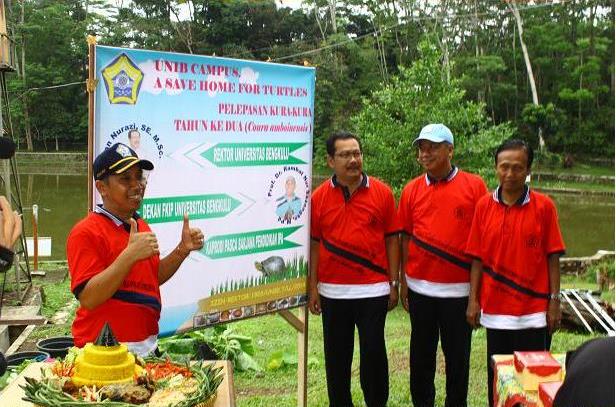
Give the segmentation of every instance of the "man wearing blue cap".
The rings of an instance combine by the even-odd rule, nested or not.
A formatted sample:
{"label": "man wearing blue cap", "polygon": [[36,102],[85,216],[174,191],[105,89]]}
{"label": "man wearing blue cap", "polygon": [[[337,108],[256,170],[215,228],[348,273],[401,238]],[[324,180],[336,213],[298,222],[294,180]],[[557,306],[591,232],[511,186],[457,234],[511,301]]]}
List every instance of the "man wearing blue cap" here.
{"label": "man wearing blue cap", "polygon": [[403,190],[398,208],[399,218],[403,228],[401,264],[406,273],[400,279],[400,298],[405,309],[409,312],[411,324],[410,359],[410,389],[414,407],[434,406],[435,395],[434,378],[436,366],[436,350],[440,338],[446,365],[446,393],[445,406],[467,406],[471,329],[466,320],[466,310],[469,292],[469,275],[471,260],[464,252],[476,203],[487,191],[486,185],[480,177],[460,170],[451,164],[454,147],[453,133],[443,124],[429,124],[423,128],[412,144],[418,148],[417,159],[426,172],[408,183]]}
{"label": "man wearing blue cap", "polygon": [[136,213],[143,199],[146,183],[145,171],[155,168],[150,161],[140,159],[132,149],[121,143],[117,143],[104,151],[94,160],[93,169],[96,187],[102,198],[103,203],[71,229],[67,243],[67,257],[71,281],[71,290],[79,302],[72,330],[76,346],[81,347],[94,340],[105,323],[109,323],[118,340],[125,343],[132,352],[144,356],[155,352],[157,348],[158,323],[161,307],[159,286],[173,276],[190,252],[203,248],[203,233],[198,229],[189,227],[188,214],[184,215],[180,243],[166,258],[160,259],[158,241],[146,222]]}

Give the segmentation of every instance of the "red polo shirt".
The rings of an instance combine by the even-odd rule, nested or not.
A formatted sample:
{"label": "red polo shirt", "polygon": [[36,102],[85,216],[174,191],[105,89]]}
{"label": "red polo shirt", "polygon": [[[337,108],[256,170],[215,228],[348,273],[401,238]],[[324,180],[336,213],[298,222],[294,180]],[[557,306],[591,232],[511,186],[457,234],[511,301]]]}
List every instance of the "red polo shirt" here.
{"label": "red polo shirt", "polygon": [[555,206],[550,198],[545,195],[527,189],[517,203],[511,206],[505,205],[500,197],[500,187],[492,194],[484,197],[478,202],[467,246],[467,254],[481,260],[484,268],[481,281],[480,302],[482,311],[481,322],[486,328],[501,329],[520,329],[545,327],[549,292],[548,256],[557,253],[564,253],[565,248],[561,235]]}
{"label": "red polo shirt", "polygon": [[[72,331],[76,346],[80,347],[95,340],[105,322],[109,323],[119,342],[138,342],[158,333],[158,323],[161,307],[158,279],[159,256],[152,257],[136,262],[118,290],[112,297],[91,311],[79,306],[72,327]],[[111,265],[128,244],[130,227],[100,207],[74,226],[69,235],[67,243],[67,258],[71,281],[71,290],[77,298],[88,280]],[[139,232],[150,231],[149,227],[143,219],[137,218]]]}
{"label": "red polo shirt", "polygon": [[394,196],[389,186],[377,179],[364,174],[362,183],[351,196],[347,188],[337,183],[335,176],[322,184],[313,192],[311,200],[311,238],[320,242],[318,268],[319,293],[329,298],[365,298],[389,294],[389,281],[388,262],[385,245],[385,236],[397,234],[399,230],[396,213]]}
{"label": "red polo shirt", "polygon": [[468,296],[471,259],[464,252],[477,201],[487,193],[486,185],[480,177],[454,168],[445,179],[438,181],[432,179],[425,174],[410,181],[403,190],[398,208],[398,214],[403,230],[409,237],[407,261],[405,267],[408,288],[427,296],[442,297],[461,297]]}

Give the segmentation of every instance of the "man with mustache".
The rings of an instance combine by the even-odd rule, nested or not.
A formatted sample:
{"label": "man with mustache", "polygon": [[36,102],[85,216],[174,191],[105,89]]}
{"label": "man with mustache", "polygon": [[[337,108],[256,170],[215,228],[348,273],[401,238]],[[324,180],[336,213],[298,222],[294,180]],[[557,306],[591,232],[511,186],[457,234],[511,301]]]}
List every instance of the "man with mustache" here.
{"label": "man with mustache", "polygon": [[367,407],[382,407],[386,405],[389,393],[388,366],[384,335],[384,328],[387,311],[393,309],[398,302],[399,232],[394,197],[390,187],[381,181],[362,172],[363,166],[361,144],[354,134],[342,132],[330,136],[326,143],[328,165],[335,174],[318,187],[312,195],[311,222],[311,267],[309,281],[309,309],[314,315],[322,314],[327,387],[330,407],[353,407],[350,386],[355,326],[358,330],[360,349],[360,382]]}
{"label": "man with mustache", "polygon": [[469,292],[469,274],[471,260],[464,252],[476,202],[487,193],[486,185],[480,177],[460,170],[451,163],[454,147],[454,138],[449,128],[442,124],[429,124],[423,128],[412,144],[418,148],[417,159],[426,172],[408,183],[403,190],[398,209],[399,218],[403,228],[401,261],[406,274],[400,280],[400,295],[403,306],[409,312],[411,324],[410,357],[410,392],[415,407],[434,407],[435,395],[434,379],[436,367],[436,350],[440,338],[446,366],[446,391],[445,406],[463,407],[467,405],[471,332],[465,316]]}
{"label": "man with mustache", "polygon": [[150,161],[139,159],[136,153],[126,145],[117,143],[100,154],[93,163],[93,170],[96,187],[102,198],[103,204],[96,207],[89,215],[74,226],[69,235],[67,243],[67,257],[71,280],[71,290],[79,302],[72,330],[76,346],[81,347],[94,340],[107,321],[119,341],[126,343],[130,350],[139,355],[147,355],[156,352],[158,328],[161,306],[159,286],[171,278],[191,251],[202,249],[204,236],[198,228],[190,228],[187,214],[185,214],[179,245],[163,259],[159,259],[159,248],[156,236],[137,212],[143,199],[146,183],[145,171],[155,168]]}

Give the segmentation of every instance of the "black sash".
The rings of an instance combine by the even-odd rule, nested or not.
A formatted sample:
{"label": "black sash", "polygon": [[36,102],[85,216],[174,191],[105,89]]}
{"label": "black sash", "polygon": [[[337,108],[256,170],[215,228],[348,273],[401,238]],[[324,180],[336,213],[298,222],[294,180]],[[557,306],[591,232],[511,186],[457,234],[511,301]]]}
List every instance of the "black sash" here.
{"label": "black sash", "polygon": [[388,275],[388,272],[383,268],[373,263],[369,260],[336,246],[324,239],[322,239],[325,248],[330,252],[336,255],[358,264],[362,266],[378,273]]}
{"label": "black sash", "polygon": [[413,235],[409,235],[410,239],[418,246],[425,250],[430,252],[439,257],[455,265],[468,271],[471,269],[471,264],[452,255],[438,248],[418,239],[418,238]]}
{"label": "black sash", "polygon": [[157,298],[144,294],[136,292],[125,290],[118,290],[110,297],[118,300],[135,304],[144,305],[154,309],[156,311],[160,312],[161,308],[161,305]]}
{"label": "black sash", "polygon": [[482,271],[489,275],[495,280],[521,293],[529,296],[535,298],[545,299],[549,299],[550,295],[546,293],[541,293],[520,285],[512,280],[508,278],[503,275],[496,272],[488,267],[484,266]]}

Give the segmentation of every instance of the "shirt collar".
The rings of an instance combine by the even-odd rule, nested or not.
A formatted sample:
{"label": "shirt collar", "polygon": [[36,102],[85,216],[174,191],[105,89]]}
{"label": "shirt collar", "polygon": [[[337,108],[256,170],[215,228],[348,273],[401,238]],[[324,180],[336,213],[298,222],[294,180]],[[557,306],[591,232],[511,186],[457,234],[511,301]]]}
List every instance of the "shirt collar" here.
{"label": "shirt collar", "polygon": [[[368,188],[370,184],[369,178],[365,172],[362,172],[362,180],[359,186],[359,188],[363,187]],[[338,182],[336,174],[335,176],[335,174],[331,177],[330,182],[330,186],[333,188],[340,186],[343,186]]]}
{"label": "shirt collar", "polygon": [[444,182],[448,182],[452,180],[456,176],[458,172],[458,168],[456,166],[452,166],[452,168],[448,174],[445,178],[439,180],[429,176],[428,173],[425,173],[425,179],[426,185],[430,186],[430,185]]}
{"label": "shirt collar", "polygon": [[[94,209],[93,212],[107,217],[108,218],[113,221],[116,226],[122,226],[128,232],[130,232],[130,225],[110,212],[104,208],[102,204],[98,204]],[[136,211],[133,215],[133,220],[134,218],[136,222],[140,217]]]}
{"label": "shirt collar", "polygon": [[[514,206],[524,206],[530,202],[530,189],[528,185],[524,185],[524,190],[522,194],[518,200],[514,204]],[[502,199],[502,191],[500,185],[493,191],[492,197],[494,201],[503,205],[507,205]]]}

